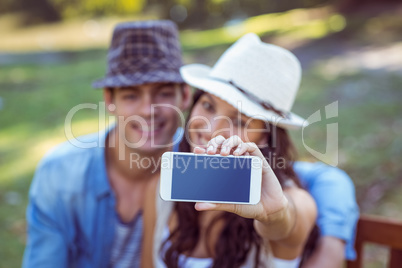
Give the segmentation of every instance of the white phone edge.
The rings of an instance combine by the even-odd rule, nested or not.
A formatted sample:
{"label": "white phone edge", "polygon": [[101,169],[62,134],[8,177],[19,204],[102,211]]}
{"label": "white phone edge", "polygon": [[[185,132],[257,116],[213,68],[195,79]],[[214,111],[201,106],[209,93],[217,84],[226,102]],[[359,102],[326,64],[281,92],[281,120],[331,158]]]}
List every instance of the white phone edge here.
{"label": "white phone edge", "polygon": [[[253,205],[257,204],[260,200],[261,196],[262,176],[262,161],[259,157],[255,156],[245,156],[252,159],[252,166],[250,178],[250,198],[249,202],[232,202],[208,200],[191,200],[173,199],[171,198],[172,176],[172,165],[170,165],[174,154],[188,155],[193,153],[171,152],[165,152],[162,156],[161,163],[160,184],[160,188],[159,193],[161,198],[166,201],[189,202],[210,202],[217,203],[240,204],[249,204]],[[226,156],[220,156],[222,157],[228,157]],[[221,155],[214,155],[219,156]]]}
{"label": "white phone edge", "polygon": [[163,200],[167,201],[171,201],[171,197],[172,177],[172,168],[171,164],[164,168],[164,163],[172,163],[173,153],[174,152],[165,152],[162,156],[161,163],[160,184],[160,196]]}

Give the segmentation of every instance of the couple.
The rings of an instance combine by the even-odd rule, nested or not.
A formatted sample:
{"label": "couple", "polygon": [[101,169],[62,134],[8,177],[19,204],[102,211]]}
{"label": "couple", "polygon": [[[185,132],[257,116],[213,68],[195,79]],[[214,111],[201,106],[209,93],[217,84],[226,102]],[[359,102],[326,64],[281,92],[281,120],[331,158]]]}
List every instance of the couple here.
{"label": "couple", "polygon": [[[95,87],[104,88],[104,97],[107,107],[116,117],[116,126],[102,134],[102,143],[93,148],[77,148],[67,142],[55,149],[42,160],[36,172],[30,191],[30,202],[27,210],[28,238],[23,267],[140,267],[163,266],[212,267],[257,267],[257,265],[273,267],[297,267],[303,258],[303,267],[341,267],[345,252],[348,258],[353,258],[353,240],[355,223],[358,215],[354,198],[354,190],[349,178],[339,170],[320,164],[293,162],[294,151],[286,130],[302,126],[303,120],[290,112],[300,81],[300,64],[291,53],[281,48],[263,43],[253,34],[245,35],[225,52],[212,69],[201,65],[182,66],[177,30],[174,24],[168,21],[151,21],[121,24],[116,27],[108,57],[109,67],[105,78],[95,83]],[[142,157],[155,158],[172,149],[188,152],[229,155],[252,154],[265,159],[270,154],[285,159],[284,166],[264,165],[261,202],[255,206],[200,203],[195,204],[162,202],[157,194],[159,174],[154,172],[154,167],[146,168],[130,163],[130,155],[136,154]],[[168,148],[164,145],[180,139],[179,119],[173,106],[185,111],[189,106],[193,103],[179,148]],[[79,138],[82,143],[95,142],[99,134]],[[319,238],[313,231],[318,207]],[[185,82],[197,89],[193,98]],[[149,129],[138,118],[154,123]],[[301,189],[301,185],[307,188],[311,195]]]}

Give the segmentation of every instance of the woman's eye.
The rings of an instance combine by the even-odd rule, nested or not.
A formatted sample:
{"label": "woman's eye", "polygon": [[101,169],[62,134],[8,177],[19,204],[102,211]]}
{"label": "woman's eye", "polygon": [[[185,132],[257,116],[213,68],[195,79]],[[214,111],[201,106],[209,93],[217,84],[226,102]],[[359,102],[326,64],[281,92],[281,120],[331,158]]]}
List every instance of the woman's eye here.
{"label": "woman's eye", "polygon": [[234,126],[242,127],[246,127],[246,121],[242,120],[234,119],[233,122]]}
{"label": "woman's eye", "polygon": [[246,122],[242,121],[235,120],[234,123],[235,126],[244,127],[246,126]]}
{"label": "woman's eye", "polygon": [[209,102],[205,101],[202,102],[202,106],[205,110],[210,111],[212,111],[213,107],[212,106]]}

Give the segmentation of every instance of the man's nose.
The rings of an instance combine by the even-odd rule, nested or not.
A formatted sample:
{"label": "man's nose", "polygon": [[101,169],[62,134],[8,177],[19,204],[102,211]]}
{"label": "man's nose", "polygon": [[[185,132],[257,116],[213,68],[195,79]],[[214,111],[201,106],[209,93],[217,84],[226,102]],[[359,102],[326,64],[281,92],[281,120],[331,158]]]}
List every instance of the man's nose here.
{"label": "man's nose", "polygon": [[141,100],[138,112],[141,117],[145,118],[149,118],[151,117],[153,112],[153,108],[152,106],[153,102],[152,98],[150,94],[144,94],[141,99]]}

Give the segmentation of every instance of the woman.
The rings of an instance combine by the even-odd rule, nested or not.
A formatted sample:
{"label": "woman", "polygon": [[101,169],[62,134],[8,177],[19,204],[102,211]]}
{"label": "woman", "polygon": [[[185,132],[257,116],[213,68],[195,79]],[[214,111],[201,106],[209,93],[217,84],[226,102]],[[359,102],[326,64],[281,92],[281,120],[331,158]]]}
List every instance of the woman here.
{"label": "woman", "polygon": [[316,219],[316,208],[313,200],[308,193],[301,189],[297,178],[292,168],[292,162],[295,152],[285,129],[301,126],[304,120],[290,112],[300,81],[300,64],[290,52],[278,47],[262,43],[255,34],[246,34],[226,51],[212,69],[206,66],[194,64],[182,67],[181,72],[185,81],[199,90],[195,93],[193,106],[187,123],[184,137],[180,145],[180,151],[187,152],[229,155],[252,155],[260,157],[264,161],[261,200],[257,205],[243,205],[200,203],[194,203],[176,202],[162,202],[158,196],[157,182],[152,183],[148,193],[144,209],[144,236],[142,262],[144,268],[153,265],[157,267],[298,267],[306,244]]}

